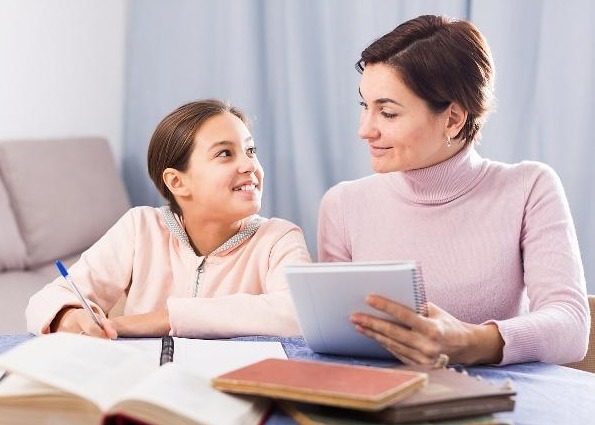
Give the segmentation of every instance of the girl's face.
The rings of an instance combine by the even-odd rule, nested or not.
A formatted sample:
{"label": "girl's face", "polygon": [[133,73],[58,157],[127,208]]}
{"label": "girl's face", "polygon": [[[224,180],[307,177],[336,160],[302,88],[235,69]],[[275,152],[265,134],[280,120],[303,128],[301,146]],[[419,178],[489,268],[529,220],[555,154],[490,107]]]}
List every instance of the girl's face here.
{"label": "girl's face", "polygon": [[240,220],[259,211],[261,206],[261,197],[263,185],[263,170],[256,156],[256,149],[250,132],[242,120],[230,113],[226,112],[208,119],[195,134],[195,146],[190,158],[188,169],[181,174],[192,210],[191,215],[199,214],[206,220],[230,222]]}
{"label": "girl's face", "polygon": [[412,92],[402,81],[394,69],[384,64],[370,64],[365,66],[361,79],[360,86],[361,103],[362,107],[360,119],[359,136],[369,144],[372,168],[377,172],[404,171],[423,168],[442,162],[457,153],[464,146],[454,141],[449,148],[446,143],[449,135],[449,121],[451,107],[437,114],[430,110],[425,101]]}

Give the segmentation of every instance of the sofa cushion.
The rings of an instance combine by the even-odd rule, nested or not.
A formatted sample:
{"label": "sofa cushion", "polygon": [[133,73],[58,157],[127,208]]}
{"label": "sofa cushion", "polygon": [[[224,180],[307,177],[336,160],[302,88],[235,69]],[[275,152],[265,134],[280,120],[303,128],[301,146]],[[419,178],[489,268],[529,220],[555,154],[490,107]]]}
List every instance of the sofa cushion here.
{"label": "sofa cushion", "polygon": [[[0,271],[23,268],[26,261],[26,248],[24,242],[20,236],[16,221],[2,179],[0,178],[0,267]],[[0,168],[0,177],[3,171]]]}
{"label": "sofa cushion", "polygon": [[[0,289],[2,292],[0,299],[0,334],[15,333],[22,333],[26,332],[26,325],[25,310],[28,304],[30,297],[41,289],[47,284],[52,282],[59,276],[59,272],[52,262],[37,269],[24,271],[8,271],[0,274]],[[62,259],[67,268],[80,257],[77,255]]]}
{"label": "sofa cushion", "polygon": [[15,141],[0,143],[0,164],[6,188],[12,203],[12,208],[28,253],[27,266],[33,267],[83,251],[101,237],[120,217],[129,207],[129,200],[106,140],[99,138]]}

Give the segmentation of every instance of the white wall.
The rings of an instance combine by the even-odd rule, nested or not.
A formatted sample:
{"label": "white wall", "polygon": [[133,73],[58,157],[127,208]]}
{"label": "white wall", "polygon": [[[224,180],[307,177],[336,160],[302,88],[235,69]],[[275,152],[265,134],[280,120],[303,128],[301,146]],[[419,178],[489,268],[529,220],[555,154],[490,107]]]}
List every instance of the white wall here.
{"label": "white wall", "polygon": [[123,119],[123,97],[125,50],[126,1],[120,0],[0,0],[0,139],[40,138],[78,136],[102,136],[108,139],[119,162],[121,154]]}

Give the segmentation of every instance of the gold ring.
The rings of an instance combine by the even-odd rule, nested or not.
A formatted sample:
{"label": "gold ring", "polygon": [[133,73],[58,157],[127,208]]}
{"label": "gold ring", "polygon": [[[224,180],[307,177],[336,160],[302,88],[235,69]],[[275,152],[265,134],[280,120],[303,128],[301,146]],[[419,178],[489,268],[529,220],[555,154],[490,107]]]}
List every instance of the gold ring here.
{"label": "gold ring", "polygon": [[432,367],[435,368],[442,368],[448,365],[449,361],[449,356],[445,354],[440,354],[436,360]]}

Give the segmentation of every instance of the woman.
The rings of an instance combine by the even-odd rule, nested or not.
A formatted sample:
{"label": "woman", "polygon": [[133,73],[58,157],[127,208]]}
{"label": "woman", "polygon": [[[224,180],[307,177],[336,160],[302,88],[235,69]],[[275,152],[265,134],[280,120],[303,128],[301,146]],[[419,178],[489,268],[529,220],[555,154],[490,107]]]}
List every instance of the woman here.
{"label": "woman", "polygon": [[[237,109],[216,100],[204,100],[183,105],[164,118],[154,132],[148,150],[148,171],[154,183],[170,206],[160,208],[144,207],[132,208],[96,243],[84,253],[68,272],[93,309],[101,315],[103,329],[96,325],[60,277],[32,297],[26,312],[29,331],[35,333],[66,331],[110,338],[121,336],[156,336],[168,334],[176,336],[210,338],[260,334],[289,336],[300,333],[282,269],[284,264],[310,261],[301,230],[294,224],[277,218],[267,219],[258,216],[263,186],[263,171],[256,155],[256,148],[243,114]],[[104,316],[124,293],[128,293],[124,315],[110,320]]]}
{"label": "woman", "polygon": [[492,101],[494,68],[488,45],[473,23],[436,16],[421,16],[404,23],[365,48],[357,65],[361,75],[360,90],[362,108],[358,135],[368,143],[375,175],[332,187],[324,197],[320,208],[318,241],[320,261],[360,261],[414,259],[421,263],[429,302],[427,317],[422,317],[391,300],[372,295],[366,300],[371,306],[396,318],[403,326],[365,314],[354,314],[351,319],[358,331],[378,341],[404,363],[430,364],[443,361],[461,364],[504,364],[532,361],[562,363],[580,360],[586,352],[589,328],[589,319],[585,280],[573,222],[560,180],[550,167],[536,162],[505,164],[481,158],[474,148]]}

